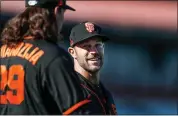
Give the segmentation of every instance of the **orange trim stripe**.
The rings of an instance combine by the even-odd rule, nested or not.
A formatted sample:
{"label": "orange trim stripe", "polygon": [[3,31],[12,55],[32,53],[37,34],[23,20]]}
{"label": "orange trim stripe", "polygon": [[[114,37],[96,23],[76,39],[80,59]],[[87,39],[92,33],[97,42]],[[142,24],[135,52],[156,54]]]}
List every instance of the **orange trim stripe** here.
{"label": "orange trim stripe", "polygon": [[80,107],[92,101],[90,100],[85,100],[81,101],[74,105],[63,113],[63,115],[68,115]]}
{"label": "orange trim stripe", "polygon": [[104,107],[100,99],[97,94],[88,87],[82,84],[81,85],[85,88],[86,88],[94,95],[95,95],[102,107],[105,115],[106,115],[106,112]]}
{"label": "orange trim stripe", "polygon": [[25,36],[24,39],[29,40],[34,38],[31,36]]}

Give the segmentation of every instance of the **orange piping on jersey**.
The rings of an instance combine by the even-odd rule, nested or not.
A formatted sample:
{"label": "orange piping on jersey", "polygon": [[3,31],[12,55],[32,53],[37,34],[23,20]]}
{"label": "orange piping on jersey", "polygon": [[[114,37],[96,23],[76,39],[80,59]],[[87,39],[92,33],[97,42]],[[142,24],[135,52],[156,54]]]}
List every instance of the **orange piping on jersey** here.
{"label": "orange piping on jersey", "polygon": [[88,89],[93,95],[95,95],[99,102],[102,107],[105,114],[106,116],[106,112],[104,107],[100,99],[97,94],[86,86],[82,84],[81,84],[84,88]]}
{"label": "orange piping on jersey", "polygon": [[90,100],[86,100],[88,99],[81,101],[74,105],[63,113],[63,115],[69,115],[70,114],[77,109],[82,106],[92,101]]}
{"label": "orange piping on jersey", "polygon": [[32,40],[33,38],[33,36],[25,36],[24,39],[27,40]]}

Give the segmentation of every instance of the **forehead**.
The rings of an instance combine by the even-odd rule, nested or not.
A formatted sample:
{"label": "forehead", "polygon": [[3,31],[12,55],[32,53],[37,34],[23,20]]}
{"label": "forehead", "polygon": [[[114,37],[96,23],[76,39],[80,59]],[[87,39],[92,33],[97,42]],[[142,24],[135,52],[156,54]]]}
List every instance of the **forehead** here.
{"label": "forehead", "polygon": [[101,37],[94,37],[90,38],[81,42],[80,44],[83,44],[93,42],[103,42]]}

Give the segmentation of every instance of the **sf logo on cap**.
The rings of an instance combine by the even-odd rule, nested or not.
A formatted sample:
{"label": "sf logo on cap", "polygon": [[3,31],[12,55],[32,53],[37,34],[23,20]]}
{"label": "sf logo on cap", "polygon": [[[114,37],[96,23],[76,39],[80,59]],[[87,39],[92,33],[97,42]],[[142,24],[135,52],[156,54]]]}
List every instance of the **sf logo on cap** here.
{"label": "sf logo on cap", "polygon": [[38,3],[37,0],[29,0],[28,3],[30,6],[33,6],[37,4]]}
{"label": "sf logo on cap", "polygon": [[86,30],[91,33],[92,32],[96,29],[94,29],[94,24],[89,22],[88,22],[86,23],[85,24]]}

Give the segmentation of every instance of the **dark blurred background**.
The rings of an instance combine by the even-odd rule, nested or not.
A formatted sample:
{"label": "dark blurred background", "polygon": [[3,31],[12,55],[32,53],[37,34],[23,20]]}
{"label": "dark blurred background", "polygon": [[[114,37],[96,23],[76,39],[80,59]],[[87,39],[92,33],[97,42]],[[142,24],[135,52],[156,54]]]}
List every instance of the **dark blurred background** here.
{"label": "dark blurred background", "polygon": [[[105,46],[105,62],[101,74],[101,79],[107,88],[110,90],[114,97],[116,104],[117,110],[119,114],[178,114],[178,106],[177,102],[178,94],[178,47],[177,24],[177,1],[68,1],[68,4],[76,8],[76,12],[66,11],[65,18],[66,18],[63,30],[62,30],[65,40],[58,43],[66,49],[69,45],[68,38],[72,27],[79,22],[87,21],[92,21],[98,23],[103,29],[103,33],[111,38],[111,41],[107,42]],[[1,19],[0,23],[2,28],[8,19],[9,19],[18,13],[24,11],[24,1],[7,1],[3,0],[1,3]]]}

